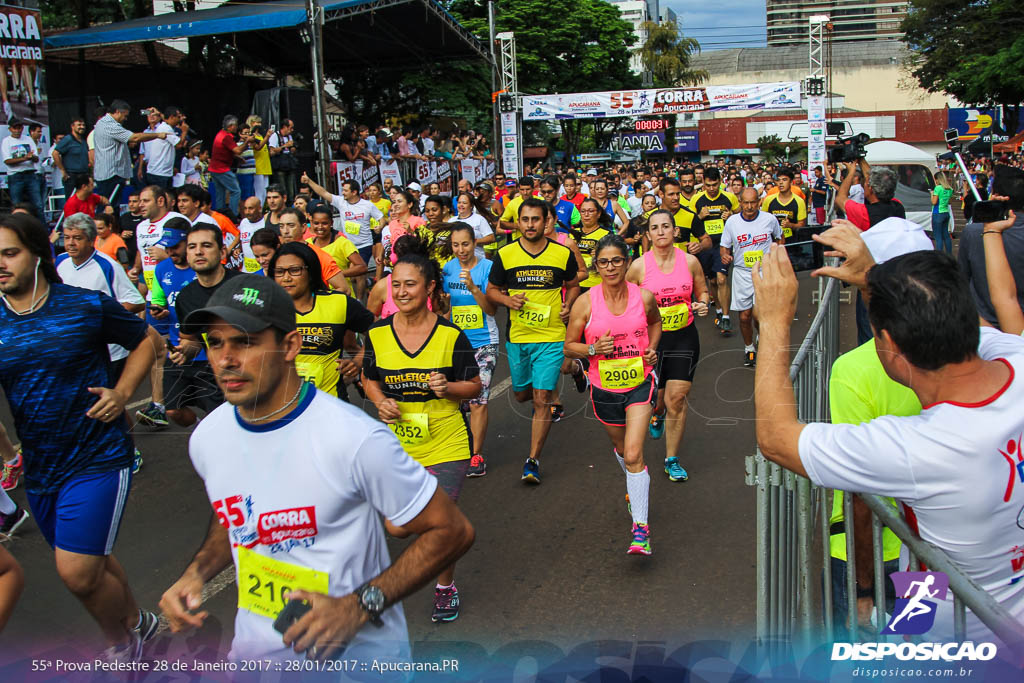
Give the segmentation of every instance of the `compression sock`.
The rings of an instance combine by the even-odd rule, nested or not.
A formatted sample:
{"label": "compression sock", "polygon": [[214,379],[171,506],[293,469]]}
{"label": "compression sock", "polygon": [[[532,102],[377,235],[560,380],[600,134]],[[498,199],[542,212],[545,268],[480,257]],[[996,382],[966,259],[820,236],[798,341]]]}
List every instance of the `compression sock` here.
{"label": "compression sock", "polygon": [[629,496],[633,521],[637,524],[647,524],[648,514],[650,477],[646,466],[640,473],[626,472],[627,492]]}
{"label": "compression sock", "polygon": [[17,509],[17,505],[16,504],[3,489],[0,489],[0,513],[7,515],[14,513]]}
{"label": "compression sock", "polygon": [[444,585],[439,584],[441,583],[436,584],[436,590],[443,590],[450,589],[454,588],[455,585],[453,580],[452,584],[446,586]]}
{"label": "compression sock", "polygon": [[614,454],[624,473],[628,474],[623,457],[619,455],[617,449],[613,449]]}

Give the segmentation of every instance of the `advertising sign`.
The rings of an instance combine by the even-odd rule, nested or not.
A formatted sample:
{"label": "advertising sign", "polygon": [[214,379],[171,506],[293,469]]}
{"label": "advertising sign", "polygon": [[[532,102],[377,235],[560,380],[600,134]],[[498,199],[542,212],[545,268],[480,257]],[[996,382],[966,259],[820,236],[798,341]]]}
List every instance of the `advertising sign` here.
{"label": "advertising sign", "polygon": [[614,151],[621,151],[630,150],[661,154],[665,153],[665,133],[661,131],[652,131],[648,132],[621,132],[616,134],[608,148]]}
{"label": "advertising sign", "polygon": [[675,144],[674,151],[677,153],[691,153],[700,151],[699,140],[699,131],[696,129],[677,129],[675,136]]}
{"label": "advertising sign", "polygon": [[[42,125],[42,135],[35,143],[39,160],[36,164],[36,172],[46,174],[53,170],[50,154],[52,149],[48,117],[48,105],[46,97],[40,14],[39,10],[0,4],[0,87],[3,91],[0,113],[0,139],[8,136],[8,123],[12,116],[24,121],[23,137],[28,138],[31,124],[38,123]],[[4,174],[0,181],[5,187],[7,169],[4,163]]]}

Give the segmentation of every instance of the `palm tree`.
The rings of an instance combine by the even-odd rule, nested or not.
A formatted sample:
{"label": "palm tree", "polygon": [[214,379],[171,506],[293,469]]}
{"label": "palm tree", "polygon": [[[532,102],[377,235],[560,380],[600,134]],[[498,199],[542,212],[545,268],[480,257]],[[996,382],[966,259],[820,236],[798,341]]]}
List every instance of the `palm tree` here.
{"label": "palm tree", "polygon": [[637,50],[645,71],[652,73],[655,87],[670,87],[690,85],[698,85],[709,78],[707,71],[690,69],[691,56],[701,50],[697,39],[684,37],[680,28],[674,20],[659,23],[652,21],[645,22],[642,26],[642,30],[646,31],[647,38]]}

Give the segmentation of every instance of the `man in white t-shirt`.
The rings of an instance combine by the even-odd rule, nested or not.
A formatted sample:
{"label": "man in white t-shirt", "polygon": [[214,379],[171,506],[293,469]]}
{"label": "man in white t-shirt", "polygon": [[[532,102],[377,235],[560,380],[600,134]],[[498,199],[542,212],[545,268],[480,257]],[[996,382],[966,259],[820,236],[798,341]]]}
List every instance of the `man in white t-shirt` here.
{"label": "man in white t-shirt", "polygon": [[36,175],[36,163],[39,159],[37,145],[30,135],[24,133],[24,124],[21,120],[12,117],[8,125],[8,135],[0,141],[0,154],[5,165],[12,205],[22,202],[30,202],[41,211],[43,207],[39,184]]}
{"label": "man in white t-shirt", "polygon": [[[890,496],[903,504],[908,524],[922,539],[935,545],[1018,621],[1024,623],[1024,564],[1020,550],[1024,540],[1018,516],[1024,507],[1024,475],[1018,467],[1024,422],[1024,339],[988,328],[978,329],[978,317],[965,280],[952,259],[938,251],[917,251],[875,265],[855,225],[841,219],[819,239],[846,257],[842,265],[819,270],[860,288],[867,301],[878,357],[888,377],[911,389],[924,407],[919,416],[881,417],[864,424],[799,423],[789,372],[790,327],[796,308],[798,284],[784,250],[773,250],[752,275],[758,302],[761,356],[755,379],[755,407],[758,444],[764,456],[823,487]],[[937,600],[937,615],[925,639],[939,641],[953,639],[952,595]],[[968,610],[966,639],[979,642],[999,639]],[[905,548],[900,567],[906,569],[908,557]]]}
{"label": "man in white t-shirt", "polygon": [[142,153],[140,157],[140,163],[144,171],[146,184],[169,188],[174,172],[175,149],[180,139],[171,126],[163,120],[163,114],[155,107],[150,107],[148,117],[149,126],[146,132],[153,133],[165,133],[165,138],[156,138],[142,143]]}
{"label": "man in white t-shirt", "polygon": [[[139,195],[140,207],[145,217],[136,228],[136,237],[138,250],[134,272],[134,276],[143,275],[147,289],[151,288],[154,269],[157,263],[167,257],[163,249],[155,245],[163,236],[163,225],[169,219],[175,217],[185,218],[180,213],[169,210],[169,197],[163,188],[151,185],[143,189]],[[147,302],[151,298],[147,291]]]}
{"label": "man in white t-shirt", "polygon": [[371,202],[360,197],[360,184],[354,180],[345,180],[342,184],[342,196],[334,195],[321,186],[311,180],[307,174],[303,173],[301,182],[308,185],[312,191],[333,205],[339,212],[340,223],[345,231],[345,235],[356,247],[364,261],[369,264],[372,259],[373,237],[373,229],[383,218],[382,212]]}
{"label": "man in white t-shirt", "polygon": [[773,243],[783,244],[784,238],[779,222],[774,215],[760,210],[760,198],[755,188],[745,188],[739,195],[740,213],[729,217],[725,223],[719,248],[723,265],[733,264],[733,283],[730,310],[739,311],[740,327],[744,343],[744,366],[753,367],[756,362],[756,350],[753,338],[753,327],[757,323],[753,311],[755,301],[751,270],[771,249]]}
{"label": "man in white t-shirt", "polygon": [[250,197],[243,202],[243,218],[238,226],[241,255],[243,259],[243,272],[252,273],[260,271],[260,265],[250,246],[252,235],[258,230],[264,227],[265,221],[260,200],[255,197]]}
{"label": "man in white t-shirt", "polygon": [[[192,463],[203,481],[214,512],[205,540],[181,578],[165,592],[160,604],[174,632],[201,626],[208,613],[199,611],[203,584],[234,563],[239,581],[231,659],[332,659],[344,649],[344,658],[385,663],[407,661],[410,655],[405,617],[399,601],[460,557],[472,543],[474,530],[429,473],[407,455],[387,426],[299,378],[294,362],[302,347],[291,297],[271,278],[245,274],[230,279],[212,295],[206,307],[188,314],[181,331],[206,336],[210,364],[227,401],[207,416],[192,434],[189,446]],[[418,536],[392,566],[381,516],[396,534]],[[290,601],[307,600],[311,609],[284,625],[283,638],[274,623]],[[292,576],[283,596],[280,575]]]}

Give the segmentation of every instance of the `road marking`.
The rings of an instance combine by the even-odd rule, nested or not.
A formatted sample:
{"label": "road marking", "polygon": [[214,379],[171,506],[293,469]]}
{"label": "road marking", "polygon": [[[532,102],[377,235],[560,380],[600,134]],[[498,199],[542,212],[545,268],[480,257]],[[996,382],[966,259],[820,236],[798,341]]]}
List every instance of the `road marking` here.
{"label": "road marking", "polygon": [[[151,402],[152,398],[151,396],[146,398],[132,403],[125,406],[125,411],[140,407],[144,405],[147,405]],[[21,447],[21,444],[20,443],[12,445],[16,453]]]}

